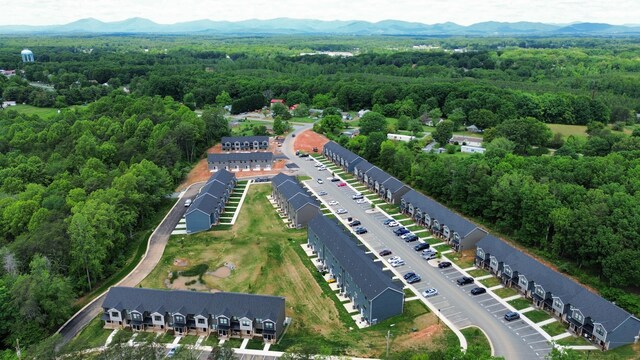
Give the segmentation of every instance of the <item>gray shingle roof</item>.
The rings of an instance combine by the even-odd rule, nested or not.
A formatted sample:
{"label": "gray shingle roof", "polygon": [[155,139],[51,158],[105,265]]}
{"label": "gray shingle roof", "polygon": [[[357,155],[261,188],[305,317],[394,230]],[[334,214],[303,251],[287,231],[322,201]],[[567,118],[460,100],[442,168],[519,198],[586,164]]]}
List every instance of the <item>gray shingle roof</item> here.
{"label": "gray shingle roof", "polygon": [[216,181],[220,182],[224,184],[228,184],[235,178],[234,174],[224,169],[221,169],[214,174],[208,179],[207,184],[212,183],[210,182]]}
{"label": "gray shingle roof", "polygon": [[219,162],[224,162],[247,161],[273,161],[273,152],[248,152],[246,153],[232,153],[212,154],[208,154],[208,162],[212,163]]}
{"label": "gray shingle roof", "polygon": [[197,211],[202,212],[209,215],[213,213],[217,206],[219,202],[218,200],[219,198],[208,193],[203,193],[197,196],[185,214],[185,216]]}
{"label": "gray shingle roof", "polygon": [[343,226],[332,220],[320,214],[316,216],[309,222],[308,227],[313,233],[317,234],[330,253],[334,256],[343,268],[349,273],[353,280],[363,293],[370,300],[388,288],[400,291],[402,291],[402,287],[397,283],[392,281],[391,277],[384,273],[381,267],[375,264],[372,258],[365,254],[365,249],[358,246],[355,240],[346,230]]}
{"label": "gray shingle roof", "polygon": [[355,165],[354,169],[357,169],[358,171],[365,172],[374,167],[374,165],[365,160],[364,160]]}
{"label": "gray shingle roof", "polygon": [[476,244],[488,254],[496,256],[497,260],[503,262],[521,275],[541,286],[547,291],[551,292],[553,296],[558,297],[565,303],[579,309],[585,317],[590,317],[593,322],[601,323],[607,331],[611,331],[632,315],[619,307],[598,295],[593,293],[575,281],[541,263],[535,259],[492,235],[487,235]]}
{"label": "gray shingle roof", "polygon": [[220,170],[212,175],[202,188],[185,214],[185,216],[197,211],[203,212],[207,214],[212,214],[214,210],[219,206],[224,194],[228,187],[235,177],[235,175],[225,170]]}
{"label": "gray shingle roof", "polygon": [[293,208],[297,210],[308,204],[315,206],[319,209],[319,206],[316,200],[309,196],[302,193],[298,193],[288,200]]}
{"label": "gray shingle roof", "polygon": [[383,184],[386,181],[392,177],[392,176],[387,173],[381,169],[375,166],[372,166],[366,173],[367,177],[379,183],[379,184]]}
{"label": "gray shingle roof", "polygon": [[102,305],[103,309],[133,310],[163,313],[180,313],[184,315],[190,314],[207,316],[212,315],[221,315],[253,318],[269,319],[277,321],[281,313],[285,312],[285,298],[274,296],[224,292],[210,293],[191,291],[148,289],[144,288],[112,287],[107,294]]}
{"label": "gray shingle roof", "polygon": [[299,183],[295,182],[289,182],[287,181],[278,186],[278,191],[284,198],[288,200],[292,198],[299,193],[305,194],[306,196],[307,192],[306,191]]}
{"label": "gray shingle roof", "polygon": [[395,177],[390,177],[388,180],[383,183],[384,187],[388,190],[391,191],[392,194],[404,188],[408,188],[409,187]]}
{"label": "gray shingle roof", "polygon": [[237,137],[222,137],[221,142],[222,143],[229,142],[233,143],[237,141],[241,143],[245,142],[246,141],[250,142],[259,141],[257,142],[269,141],[269,137],[267,136],[241,136]]}
{"label": "gray shingle roof", "polygon": [[412,189],[402,196],[405,201],[412,204],[416,208],[421,209],[423,213],[429,214],[432,219],[438,220],[440,224],[448,226],[450,230],[454,231],[464,237],[477,228],[477,226],[460,215],[452,211],[443,205],[432,199]]}
{"label": "gray shingle roof", "polygon": [[365,160],[361,158],[361,157],[354,153],[348,150],[332,140],[324,145],[325,149],[328,149],[337,154],[342,158],[350,163],[358,159],[360,159]]}
{"label": "gray shingle roof", "polygon": [[289,181],[295,182],[296,178],[292,176],[284,174],[285,173],[280,173],[273,177],[271,181],[274,186],[277,187],[284,182]]}

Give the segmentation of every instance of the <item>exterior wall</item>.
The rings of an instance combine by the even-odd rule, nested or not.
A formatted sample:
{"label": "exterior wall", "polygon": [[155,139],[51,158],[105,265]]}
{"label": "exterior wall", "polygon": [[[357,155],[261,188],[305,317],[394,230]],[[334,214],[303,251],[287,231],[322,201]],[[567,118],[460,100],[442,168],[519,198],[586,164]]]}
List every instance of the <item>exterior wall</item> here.
{"label": "exterior wall", "polygon": [[185,218],[187,227],[187,232],[190,233],[209,230],[211,227],[211,219],[210,215],[208,215],[199,211],[194,211],[194,212],[187,214]]}
{"label": "exterior wall", "polygon": [[476,228],[469,234],[463,237],[460,243],[460,248],[457,250],[460,251],[470,249],[476,246],[477,242],[481,240],[483,237],[487,235],[487,233],[482,230],[478,228]]}
{"label": "exterior wall", "polygon": [[371,323],[378,323],[390,317],[397,315],[402,314],[404,302],[404,293],[391,289],[387,289],[375,298],[371,300],[371,312],[370,319]]}
{"label": "exterior wall", "polygon": [[319,208],[312,204],[308,204],[297,210],[295,217],[295,222],[296,226],[302,227],[306,227],[309,221],[315,216],[319,213]]}

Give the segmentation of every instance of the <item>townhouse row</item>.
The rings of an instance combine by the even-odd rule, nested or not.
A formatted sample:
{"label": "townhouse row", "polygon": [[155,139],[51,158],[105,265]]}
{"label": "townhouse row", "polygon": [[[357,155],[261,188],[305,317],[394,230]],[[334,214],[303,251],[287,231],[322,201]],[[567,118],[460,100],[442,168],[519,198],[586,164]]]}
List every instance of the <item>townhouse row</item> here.
{"label": "townhouse row", "polygon": [[269,136],[240,136],[236,137],[222,137],[221,141],[222,151],[241,151],[260,150],[264,150],[268,149],[269,145]]}
{"label": "townhouse row", "polygon": [[269,152],[249,152],[245,153],[226,153],[208,154],[207,159],[209,171],[214,172],[225,170],[234,172],[245,171],[270,171],[273,165],[274,159],[273,153]]}
{"label": "townhouse row", "polygon": [[226,205],[233,190],[237,183],[235,175],[225,170],[223,170],[213,174],[200,190],[185,214],[186,227],[187,233],[192,233],[209,230],[211,227],[219,222],[220,215],[224,212]]}
{"label": "townhouse row", "polygon": [[318,201],[310,195],[303,185],[299,183],[296,177],[287,175],[280,173],[272,178],[272,198],[278,207],[280,212],[287,217],[293,227],[298,228],[306,227],[308,223],[312,218],[320,213],[320,207]]}
{"label": "townhouse row", "polygon": [[109,289],[102,306],[103,312],[102,319],[105,323],[105,329],[129,328],[135,332],[142,331],[152,331],[161,332],[174,331],[175,336],[192,335],[216,335],[223,340],[233,337],[242,338],[261,337],[266,343],[275,343],[283,333],[285,322],[285,298],[274,296],[222,292],[210,293],[190,291],[148,289],[144,288],[114,287]]}

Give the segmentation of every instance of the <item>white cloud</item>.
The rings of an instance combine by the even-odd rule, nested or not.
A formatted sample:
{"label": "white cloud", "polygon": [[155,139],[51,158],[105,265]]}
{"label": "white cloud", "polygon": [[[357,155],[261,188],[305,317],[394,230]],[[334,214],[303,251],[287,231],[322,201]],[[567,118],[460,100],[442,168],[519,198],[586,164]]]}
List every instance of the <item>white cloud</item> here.
{"label": "white cloud", "polygon": [[0,12],[0,25],[27,24],[31,25],[62,24],[83,18],[92,17],[104,21],[115,21],[135,17],[144,17],[160,23],[171,23],[203,19],[236,21],[255,18],[266,19],[281,17],[333,20],[359,20],[376,21],[391,19],[420,22],[429,24],[450,21],[465,25],[483,21],[534,21],[550,23],[589,22],[605,22],[615,24],[638,23],[637,15],[640,11],[640,0],[617,0],[614,5],[610,0],[450,0],[273,0],[237,0],[233,1],[217,0],[58,0],[0,0],[1,7],[12,11]]}

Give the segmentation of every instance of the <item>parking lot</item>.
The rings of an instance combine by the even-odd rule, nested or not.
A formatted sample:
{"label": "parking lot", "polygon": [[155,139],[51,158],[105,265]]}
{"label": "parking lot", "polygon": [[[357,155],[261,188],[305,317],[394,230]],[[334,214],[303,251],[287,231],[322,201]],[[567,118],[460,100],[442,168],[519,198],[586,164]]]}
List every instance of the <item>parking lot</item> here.
{"label": "parking lot", "polygon": [[[370,203],[357,204],[351,197],[356,191],[349,186],[339,187],[336,182],[324,181],[321,185],[314,179],[319,177],[325,179],[331,175],[331,171],[319,171],[314,167],[313,162],[299,161],[302,170],[307,172],[314,180],[306,183],[316,194],[322,190],[328,194],[320,197],[336,216],[346,222],[349,217],[360,220],[363,226],[367,228],[368,232],[359,236],[376,255],[383,249],[390,249],[393,254],[374,261],[383,262],[387,267],[386,271],[394,271],[397,278],[411,271],[421,276],[422,280],[409,286],[418,294],[429,288],[436,288],[439,294],[427,299],[451,324],[459,329],[473,325],[482,328],[490,339],[496,355],[512,359],[542,359],[550,352],[551,347],[546,338],[525,321],[521,319],[508,322],[503,317],[509,310],[489,293],[473,296],[469,291],[478,285],[457,286],[456,280],[464,275],[455,266],[443,269],[437,267],[439,260],[425,260],[413,248],[418,242],[405,242],[393,233],[393,229],[381,223],[389,217],[378,211],[372,212]],[[393,268],[387,263],[390,256],[399,256],[405,261],[404,265]],[[417,233],[422,241],[431,234],[425,231]],[[345,209],[347,213],[339,215],[335,213],[337,209]],[[334,205],[327,205],[333,201],[338,203]]]}

